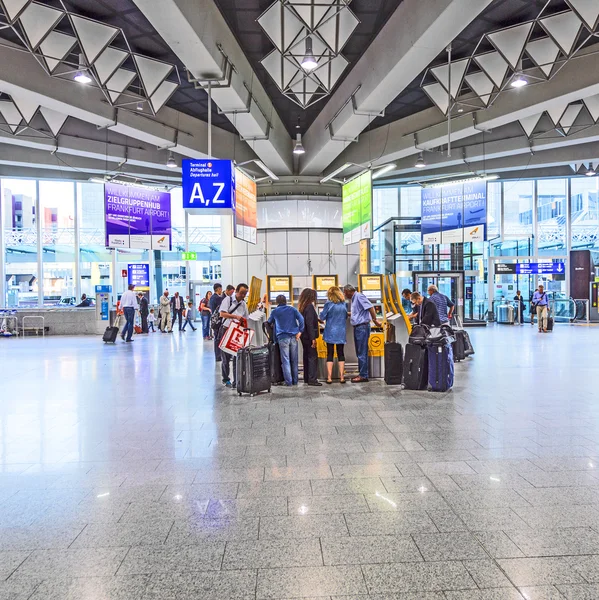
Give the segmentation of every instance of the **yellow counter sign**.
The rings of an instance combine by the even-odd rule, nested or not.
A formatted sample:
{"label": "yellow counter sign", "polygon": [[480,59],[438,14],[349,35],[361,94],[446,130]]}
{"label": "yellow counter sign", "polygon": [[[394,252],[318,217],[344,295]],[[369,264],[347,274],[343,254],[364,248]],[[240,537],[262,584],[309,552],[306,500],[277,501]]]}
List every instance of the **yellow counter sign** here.
{"label": "yellow counter sign", "polygon": [[315,281],[315,286],[317,291],[326,291],[330,288],[337,285],[336,276],[316,276]]}
{"label": "yellow counter sign", "polygon": [[291,282],[289,277],[269,277],[269,285],[270,291],[290,291],[291,286]]}
{"label": "yellow counter sign", "polygon": [[380,357],[384,356],[384,333],[374,332],[370,334],[369,343],[369,356],[374,357]]}
{"label": "yellow counter sign", "polygon": [[382,277],[379,275],[373,275],[371,276],[361,276],[360,279],[361,287],[361,291],[368,290],[382,290]]}

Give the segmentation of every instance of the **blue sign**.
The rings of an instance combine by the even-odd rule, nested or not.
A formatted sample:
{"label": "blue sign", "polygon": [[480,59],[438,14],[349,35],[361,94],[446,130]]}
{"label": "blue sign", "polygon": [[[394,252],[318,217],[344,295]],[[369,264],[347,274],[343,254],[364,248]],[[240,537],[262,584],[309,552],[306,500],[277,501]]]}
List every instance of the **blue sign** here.
{"label": "blue sign", "polygon": [[110,285],[96,285],[95,288],[95,292],[96,294],[101,293],[112,293],[112,286]]}
{"label": "blue sign", "polygon": [[196,209],[203,214],[222,214],[224,210],[235,210],[235,177],[233,164],[232,160],[221,160],[207,159],[203,160],[191,159],[184,159],[182,165],[183,209]]}
{"label": "blue sign", "polygon": [[565,275],[565,264],[562,262],[551,263],[518,263],[516,266],[516,273],[522,275],[535,275],[539,274],[554,275]]}
{"label": "blue sign", "polygon": [[422,207],[421,231],[423,244],[482,242],[486,239],[487,205],[487,181],[475,181],[468,183],[448,185],[441,187],[423,188],[421,197]]}
{"label": "blue sign", "polygon": [[149,264],[145,263],[139,264],[128,264],[128,285],[134,285],[136,290],[148,290],[150,287]]}

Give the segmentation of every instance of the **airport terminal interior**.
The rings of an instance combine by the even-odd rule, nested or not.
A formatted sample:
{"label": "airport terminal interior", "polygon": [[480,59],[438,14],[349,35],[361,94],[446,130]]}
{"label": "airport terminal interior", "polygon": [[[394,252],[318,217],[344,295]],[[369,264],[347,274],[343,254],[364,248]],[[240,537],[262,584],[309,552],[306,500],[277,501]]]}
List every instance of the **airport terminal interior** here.
{"label": "airport terminal interior", "polygon": [[[599,354],[599,1],[587,0],[0,0],[0,600],[594,600],[599,598],[599,394],[594,386]],[[297,366],[286,362],[299,319],[284,327],[282,302],[306,315]]]}

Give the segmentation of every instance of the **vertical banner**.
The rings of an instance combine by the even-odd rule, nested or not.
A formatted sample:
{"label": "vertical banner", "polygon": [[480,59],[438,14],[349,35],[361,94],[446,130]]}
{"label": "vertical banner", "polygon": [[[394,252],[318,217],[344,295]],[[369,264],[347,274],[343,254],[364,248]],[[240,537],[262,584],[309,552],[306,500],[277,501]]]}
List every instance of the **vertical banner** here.
{"label": "vertical banner", "polygon": [[104,188],[105,202],[106,248],[125,248],[167,250],[171,250],[171,200],[170,193],[112,183],[106,183]]}
{"label": "vertical banner", "polygon": [[342,203],[343,235],[344,245],[350,245],[364,239],[371,239],[372,235],[372,189],[371,172],[369,171],[345,184],[342,188]]}
{"label": "vertical banner", "polygon": [[486,240],[487,204],[487,181],[477,181],[468,183],[426,188],[422,188],[422,218],[421,223],[422,243],[426,245],[432,244],[480,242]]}
{"label": "vertical banner", "polygon": [[257,189],[255,181],[239,169],[235,169],[235,209],[233,214],[234,218],[234,237],[252,244],[256,244],[257,238]]}

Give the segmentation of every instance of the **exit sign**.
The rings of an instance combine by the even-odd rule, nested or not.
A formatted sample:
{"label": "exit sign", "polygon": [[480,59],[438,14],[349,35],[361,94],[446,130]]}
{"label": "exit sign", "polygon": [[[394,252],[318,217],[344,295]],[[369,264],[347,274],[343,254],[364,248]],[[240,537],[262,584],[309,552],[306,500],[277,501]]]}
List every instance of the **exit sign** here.
{"label": "exit sign", "polygon": [[181,260],[186,261],[196,261],[197,259],[197,252],[193,252],[189,251],[191,252],[182,252],[181,255]]}

